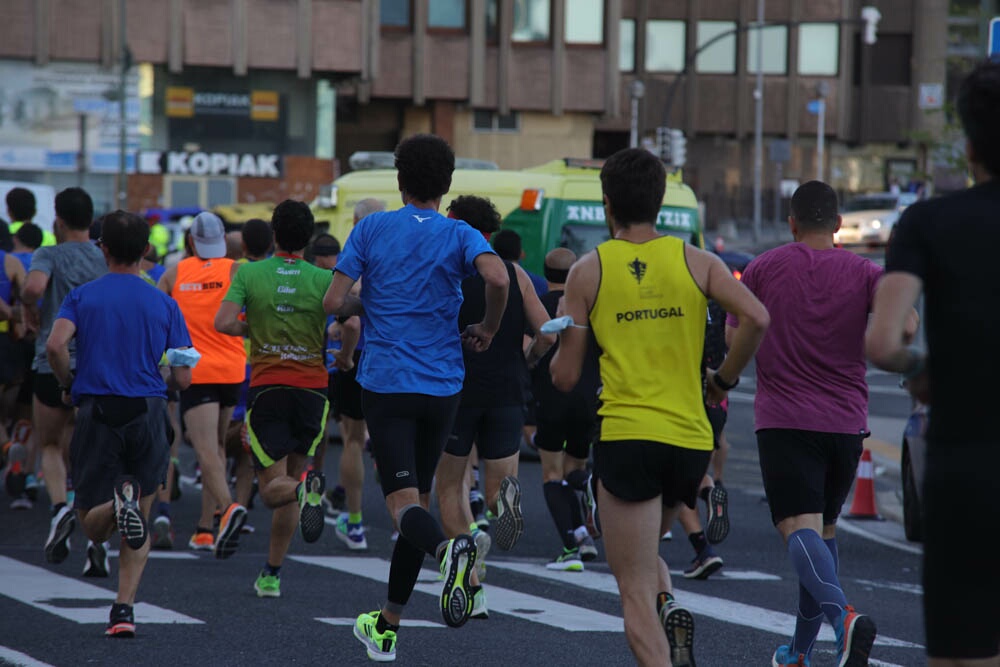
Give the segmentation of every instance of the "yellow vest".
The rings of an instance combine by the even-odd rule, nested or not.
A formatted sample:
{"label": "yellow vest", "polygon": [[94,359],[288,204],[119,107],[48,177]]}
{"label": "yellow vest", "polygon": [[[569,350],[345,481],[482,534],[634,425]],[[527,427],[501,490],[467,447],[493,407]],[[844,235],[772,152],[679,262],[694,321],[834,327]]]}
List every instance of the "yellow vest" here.
{"label": "yellow vest", "polygon": [[713,438],[704,403],[701,366],[707,315],[707,299],[689,272],[685,256],[685,243],[677,238],[665,236],[640,244],[622,240],[610,240],[596,247],[602,270],[595,304],[590,314],[590,323],[601,350],[600,369],[602,385],[600,414],[602,441],[639,440],[658,442],[696,450],[712,450]]}
{"label": "yellow vest", "polygon": [[[43,229],[42,232],[43,236],[42,247],[56,245],[57,241],[55,236],[52,232]],[[9,231],[12,236],[17,232],[24,223],[22,222],[11,222],[8,227]]]}

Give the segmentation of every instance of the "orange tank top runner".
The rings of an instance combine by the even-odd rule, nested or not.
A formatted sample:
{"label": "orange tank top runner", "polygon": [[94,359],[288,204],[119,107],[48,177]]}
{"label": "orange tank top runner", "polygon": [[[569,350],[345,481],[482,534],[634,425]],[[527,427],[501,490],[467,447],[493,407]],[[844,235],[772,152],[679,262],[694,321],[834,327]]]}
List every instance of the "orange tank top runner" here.
{"label": "orange tank top runner", "polygon": [[194,346],[203,356],[192,371],[192,384],[240,384],[245,380],[246,352],[243,339],[216,332],[214,325],[214,319],[220,305],[230,286],[233,261],[225,258],[205,259],[190,257],[178,263],[176,279],[171,294],[177,302],[184,317]]}

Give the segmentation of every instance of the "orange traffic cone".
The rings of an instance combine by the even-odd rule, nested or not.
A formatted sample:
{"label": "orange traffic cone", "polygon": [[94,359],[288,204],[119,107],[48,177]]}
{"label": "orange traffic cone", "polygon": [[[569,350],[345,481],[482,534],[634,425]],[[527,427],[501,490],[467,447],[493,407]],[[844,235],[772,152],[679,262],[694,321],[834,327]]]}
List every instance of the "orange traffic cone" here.
{"label": "orange traffic cone", "polygon": [[858,465],[854,496],[849,512],[846,516],[853,519],[884,520],[878,512],[876,507],[873,474],[873,464],[870,450],[865,447]]}

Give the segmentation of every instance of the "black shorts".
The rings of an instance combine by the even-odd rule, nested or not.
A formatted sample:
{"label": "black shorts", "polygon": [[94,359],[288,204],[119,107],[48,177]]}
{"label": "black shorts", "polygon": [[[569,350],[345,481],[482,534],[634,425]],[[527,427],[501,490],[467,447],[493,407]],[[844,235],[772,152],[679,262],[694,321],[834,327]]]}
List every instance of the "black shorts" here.
{"label": "black shorts", "polygon": [[181,415],[191,408],[210,403],[219,403],[220,408],[235,407],[239,402],[242,383],[206,383],[204,384],[193,384],[186,390],[180,392],[180,411]]}
{"label": "black shorts", "polygon": [[164,398],[136,398],[113,396],[85,396],[80,399],[70,451],[71,472],[75,494],[74,506],[78,509],[89,509],[113,499],[113,484],[120,475],[133,475],[138,482],[143,496],[150,496],[165,482],[170,456],[170,445],[164,425],[167,421],[166,402]]}
{"label": "black shorts", "polygon": [[353,356],[355,367],[349,371],[339,371],[330,375],[330,401],[334,419],[338,422],[343,416],[359,421],[364,419],[364,413],[362,403],[362,388],[356,379],[362,351],[356,350]]}
{"label": "black shorts", "polygon": [[53,373],[43,373],[35,372],[32,384],[34,395],[41,403],[50,408],[61,408],[68,411],[73,409],[72,406],[67,406],[62,400],[62,393],[58,381]]}
{"label": "black shorts", "polygon": [[798,515],[822,513],[824,525],[834,525],[855,479],[865,434],[839,434],[790,429],[761,429],[757,433],[759,461],[765,492],[770,508],[773,523],[777,525],[781,520]]}
{"label": "black shorts", "polygon": [[537,418],[537,430],[535,436],[535,445],[541,450],[552,452],[565,451],[569,456],[579,459],[588,459],[591,445],[597,437],[597,406],[595,401],[578,394],[571,393],[536,402]]}
{"label": "black shorts", "polygon": [[443,397],[409,393],[394,393],[382,394],[364,390],[362,397],[372,448],[384,496],[402,489],[416,487],[421,494],[430,492],[440,455],[451,433],[461,394]]}
{"label": "black shorts", "polygon": [[594,447],[594,473],[608,491],[617,498],[630,502],[642,502],[662,495],[663,506],[672,507],[681,502],[691,508],[695,508],[700,485],[709,465],[712,452],[705,450],[694,450],[651,441],[628,440],[624,441],[599,441]]}
{"label": "black shorts", "polygon": [[255,467],[259,469],[265,469],[292,453],[308,456],[312,456],[325,434],[329,404],[322,390],[299,388],[281,385],[264,385],[250,388],[247,401],[246,425]]}
{"label": "black shorts", "polygon": [[445,446],[445,451],[453,456],[464,457],[469,456],[474,443],[480,459],[489,460],[503,459],[518,454],[520,447],[525,417],[525,409],[521,405],[486,408],[460,405],[454,421],[452,431]]}
{"label": "black shorts", "polygon": [[14,384],[21,375],[23,359],[18,345],[18,341],[13,340],[9,332],[0,332],[0,387]]}
{"label": "black shorts", "polygon": [[980,659],[996,656],[1000,640],[1000,608],[995,604],[1000,595],[1000,570],[996,566],[995,552],[983,545],[956,549],[956,537],[981,535],[1000,524],[1000,508],[994,487],[994,476],[1000,465],[1000,442],[961,444],[950,443],[937,447],[929,443],[923,493],[923,599],[927,651],[930,657]]}
{"label": "black shorts", "polygon": [[720,441],[727,419],[727,412],[726,403],[724,400],[723,404],[711,406],[712,405],[706,405],[707,416],[712,428],[714,448],[717,449],[720,447]]}

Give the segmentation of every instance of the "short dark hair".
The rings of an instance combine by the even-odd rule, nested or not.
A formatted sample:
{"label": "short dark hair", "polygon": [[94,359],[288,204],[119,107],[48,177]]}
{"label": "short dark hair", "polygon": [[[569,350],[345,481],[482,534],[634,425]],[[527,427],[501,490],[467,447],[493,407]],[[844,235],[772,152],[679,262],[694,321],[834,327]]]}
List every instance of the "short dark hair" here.
{"label": "short dark hair", "polygon": [[117,262],[128,265],[137,264],[143,257],[149,240],[150,226],[143,218],[133,213],[121,210],[104,215],[101,219],[101,245],[107,249],[109,255]]}
{"label": "short dark hair", "polygon": [[241,234],[242,241],[245,244],[247,253],[253,256],[261,256],[267,254],[270,250],[273,243],[274,236],[270,223],[260,218],[254,218],[246,221],[242,227]]}
{"label": "short dark hair", "polygon": [[8,192],[6,196],[6,203],[9,213],[12,218],[12,222],[27,222],[33,219],[37,212],[36,198],[30,190],[20,187],[15,187]]}
{"label": "short dark hair", "polygon": [[326,256],[339,255],[342,249],[341,245],[338,239],[332,235],[327,233],[323,233],[318,235],[312,242],[310,249],[314,256]]}
{"label": "short dark hair", "polygon": [[42,245],[43,239],[43,232],[40,227],[33,223],[28,222],[24,224],[16,231],[15,236],[19,243],[33,250],[38,248]]}
{"label": "short dark hair", "polygon": [[493,246],[495,251],[500,258],[507,261],[516,262],[521,259],[522,251],[522,239],[518,233],[509,229],[499,231],[494,237],[493,235]]}
{"label": "short dark hair", "polygon": [[803,184],[796,189],[791,200],[791,215],[801,229],[808,231],[828,231],[832,233],[836,226],[839,208],[837,195],[833,188],[823,181],[812,180]]}
{"label": "short dark hair", "polygon": [[663,202],[666,185],[666,172],[662,161],[646,149],[631,148],[618,151],[607,159],[601,170],[600,176],[603,194],[608,198],[608,207],[617,225],[621,227],[627,227],[634,223],[655,223]]}
{"label": "short dark hair", "polygon": [[464,221],[478,231],[484,234],[492,234],[498,231],[501,225],[501,217],[496,207],[490,199],[472,195],[462,195],[451,201],[447,209],[453,218]]}
{"label": "short dark hair", "polygon": [[399,174],[399,183],[402,190],[418,201],[427,202],[443,197],[449,190],[455,165],[455,156],[450,146],[438,136],[427,134],[417,134],[401,141],[395,149],[395,165]]}
{"label": "short dark hair", "polygon": [[975,159],[993,176],[1000,177],[1000,127],[997,122],[997,111],[1000,107],[1000,61],[985,61],[975,67],[961,83],[957,99],[957,110],[965,133],[972,147]]}
{"label": "short dark hair", "polygon": [[56,215],[71,229],[80,231],[89,229],[94,217],[94,209],[92,199],[86,191],[78,187],[71,187],[63,190],[55,196],[55,207]]}
{"label": "short dark hair", "polygon": [[315,225],[313,215],[308,205],[300,201],[286,199],[275,208],[272,214],[272,227],[275,241],[278,247],[287,252],[296,252],[304,249],[308,244],[313,234]]}

